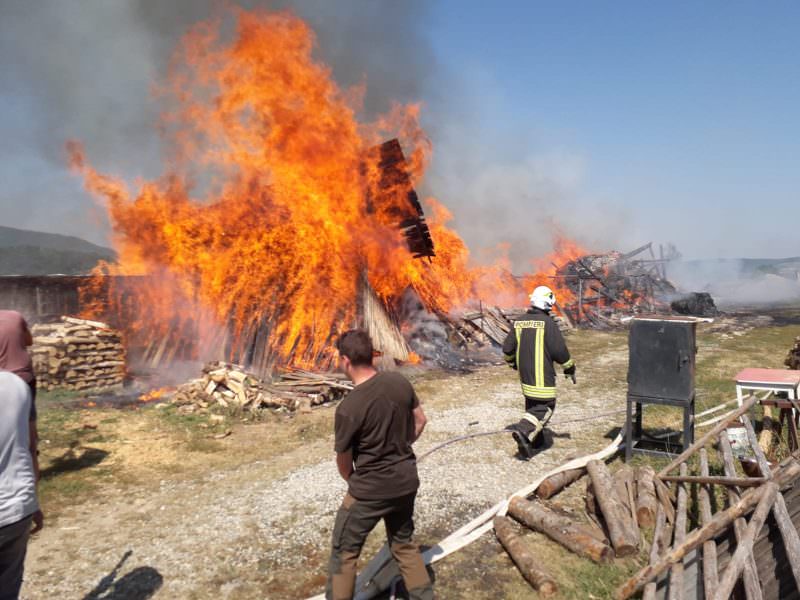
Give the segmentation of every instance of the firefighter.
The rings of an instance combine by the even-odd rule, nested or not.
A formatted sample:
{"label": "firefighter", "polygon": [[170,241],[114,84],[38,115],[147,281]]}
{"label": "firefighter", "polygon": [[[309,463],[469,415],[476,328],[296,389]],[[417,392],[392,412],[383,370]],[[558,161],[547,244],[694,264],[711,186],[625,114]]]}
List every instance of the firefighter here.
{"label": "firefighter", "polygon": [[544,447],[543,430],[552,416],[556,401],[556,390],[554,361],[563,366],[565,376],[571,377],[575,383],[575,366],[562,335],[550,312],[556,301],[553,291],[548,286],[538,286],[530,296],[531,307],[522,317],[516,320],[503,345],[504,358],[511,368],[518,370],[525,402],[525,413],[519,422],[507,427],[517,444],[520,457],[526,461]]}

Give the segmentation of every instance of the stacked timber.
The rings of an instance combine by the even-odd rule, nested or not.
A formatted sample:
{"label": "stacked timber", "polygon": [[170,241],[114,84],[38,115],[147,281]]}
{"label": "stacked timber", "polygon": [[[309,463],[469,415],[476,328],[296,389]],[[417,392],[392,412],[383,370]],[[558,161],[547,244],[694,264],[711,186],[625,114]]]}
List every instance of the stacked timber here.
{"label": "stacked timber", "polygon": [[60,389],[91,392],[107,392],[121,389],[126,370],[126,356],[120,333],[104,323],[64,316],[59,323],[33,325],[32,329],[33,341],[31,352],[39,389],[47,390]]}
{"label": "stacked timber", "polygon": [[214,407],[247,409],[254,412],[260,409],[310,410],[312,406],[319,405],[339,399],[353,387],[343,375],[335,373],[318,373],[296,370],[284,373],[279,381],[267,382],[259,379],[240,365],[216,361],[208,364],[203,369],[201,377],[189,381],[179,386],[171,398],[171,403],[180,407],[181,412],[189,412]]}

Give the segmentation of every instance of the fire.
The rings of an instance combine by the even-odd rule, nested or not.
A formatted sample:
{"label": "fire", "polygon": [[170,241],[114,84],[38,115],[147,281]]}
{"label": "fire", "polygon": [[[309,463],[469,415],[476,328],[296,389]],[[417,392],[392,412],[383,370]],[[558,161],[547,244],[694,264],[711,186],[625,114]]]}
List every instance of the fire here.
{"label": "fire", "polygon": [[576,299],[572,290],[564,284],[563,280],[558,277],[558,269],[567,262],[578,259],[588,254],[587,250],[568,238],[562,233],[558,233],[555,239],[553,252],[544,257],[533,262],[533,274],[524,276],[523,280],[525,288],[531,290],[540,285],[545,285],[554,290],[558,304],[562,306],[573,303]]}
{"label": "fire", "polygon": [[[432,198],[425,201],[436,254],[434,260],[414,259],[391,215],[393,206],[405,201],[406,189],[386,189],[371,149],[391,136],[401,139],[412,183],[422,180],[432,146],[418,122],[419,105],[398,106],[373,123],[361,123],[355,118],[365,88],[342,90],[331,78],[331,69],[313,56],[315,36],[308,26],[293,14],[235,11],[235,33],[227,40],[220,20],[199,24],[186,35],[174,56],[168,80],[157,89],[170,109],[163,115],[162,129],[171,152],[164,175],[131,191],[122,181],[93,169],[78,142],[67,143],[71,166],[83,177],[86,188],[108,207],[119,264],[102,266],[106,275],[145,275],[131,291],[122,279],[110,281],[112,305],[95,308],[117,314],[131,341],[155,354],[166,335],[194,340],[175,352],[201,359],[204,350],[235,347],[239,341],[251,338],[256,349],[253,361],[309,364],[331,352],[332,335],[355,320],[354,291],[359,276],[364,270],[377,294],[389,302],[411,286],[428,308],[446,312],[480,296],[485,302],[524,303],[533,281],[546,281],[549,268],[521,284],[501,263],[486,267],[471,267],[468,247],[447,224],[451,217],[446,207]],[[369,211],[369,199],[382,196],[382,204]]]}
{"label": "fire", "polygon": [[152,390],[140,396],[138,400],[145,403],[161,398],[167,394],[175,391],[175,387],[163,387],[156,389]]}

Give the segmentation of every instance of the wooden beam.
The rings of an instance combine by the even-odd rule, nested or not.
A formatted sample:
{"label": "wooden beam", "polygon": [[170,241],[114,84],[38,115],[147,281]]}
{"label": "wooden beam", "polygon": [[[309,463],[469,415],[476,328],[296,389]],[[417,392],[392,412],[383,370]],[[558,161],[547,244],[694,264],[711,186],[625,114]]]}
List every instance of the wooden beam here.
{"label": "wooden beam", "polygon": [[[727,529],[735,519],[747,513],[760,502],[767,490],[767,486],[762,486],[758,488],[752,488],[745,493],[736,504],[716,513],[708,524],[692,531],[680,546],[674,547],[659,559],[656,564],[645,567],[618,588],[615,593],[615,597],[619,600],[625,600],[643,588],[645,584],[654,579],[677,562],[681,560],[690,552]],[[800,478],[800,463],[791,460],[780,472],[776,474],[774,482],[779,486]]]}
{"label": "wooden beam", "polygon": [[[717,588],[719,579],[716,546],[715,540],[707,540],[702,547],[702,561],[704,593],[706,599],[710,600],[713,596]],[[710,499],[710,490],[708,486],[702,484],[698,491],[698,497],[700,508],[700,520],[702,525],[709,523],[712,518]],[[705,448],[700,449],[700,467],[702,476],[708,476],[709,472],[707,453]]]}
{"label": "wooden beam", "polygon": [[[800,588],[800,538],[789,514],[783,497],[779,489],[778,496],[772,508],[777,523],[783,540],[787,555],[796,583]],[[772,472],[764,452],[758,443],[755,432],[748,417],[744,415],[743,422],[751,445],[762,473],[766,477],[770,477]],[[795,417],[790,414],[791,419]]]}
{"label": "wooden beam", "polygon": [[[661,542],[667,527],[665,511],[661,505],[658,505],[656,510],[655,525],[653,536],[653,542],[650,550],[649,559],[649,564],[652,565],[656,564],[660,555],[665,549]],[[644,588],[642,600],[655,600],[655,594],[657,585],[654,581],[648,583]]]}
{"label": "wooden beam", "polygon": [[728,600],[749,556],[752,556],[754,542],[763,525],[775,501],[778,488],[775,483],[771,482],[764,485],[764,491],[754,512],[743,538],[739,543],[719,583],[714,596],[715,600]]}
{"label": "wooden beam", "polygon": [[[757,568],[754,558],[751,556],[750,560],[746,563],[742,577],[745,594],[747,600],[762,600],[763,596]],[[723,460],[724,471],[726,475],[731,476],[736,474],[735,464],[731,447],[726,430],[720,434],[719,445]],[[743,518],[739,518],[734,521],[733,528],[734,534],[737,544],[742,538],[746,530],[746,520]],[[728,504],[732,505],[739,501],[739,496],[738,491],[732,488],[728,488]]]}
{"label": "wooden beam", "polygon": [[746,413],[757,401],[756,396],[750,395],[743,403],[739,409],[730,414],[730,416],[716,425],[691,446],[683,452],[668,465],[659,471],[658,476],[666,475],[672,470],[694,454],[698,450],[706,445],[711,440],[728,427],[728,425]]}
{"label": "wooden beam", "polygon": [[[687,510],[687,493],[685,484],[679,482],[678,487],[675,527],[673,534],[673,549],[679,547],[684,543],[686,536]],[[681,558],[674,564],[670,573],[668,596],[669,600],[682,600],[684,597],[684,566]],[[686,463],[680,465],[680,475],[685,477],[688,471]]]}
{"label": "wooden beam", "polygon": [[769,480],[762,477],[755,477],[751,478],[745,477],[730,477],[708,476],[668,476],[659,477],[662,481],[671,482],[693,484],[730,486],[741,487],[756,487],[762,485]]}

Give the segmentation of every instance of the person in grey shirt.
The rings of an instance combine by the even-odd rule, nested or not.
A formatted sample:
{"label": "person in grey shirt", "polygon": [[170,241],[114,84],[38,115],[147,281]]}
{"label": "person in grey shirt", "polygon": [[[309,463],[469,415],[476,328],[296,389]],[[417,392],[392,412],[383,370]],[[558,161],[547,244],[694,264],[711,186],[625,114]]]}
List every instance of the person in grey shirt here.
{"label": "person in grey shirt", "polygon": [[35,427],[35,421],[31,420],[32,395],[29,386],[18,376],[8,371],[0,371],[0,600],[17,600],[22,582],[23,569],[29,535],[40,530],[43,525],[43,515],[38,503],[36,488],[37,478],[35,436],[31,434]]}

